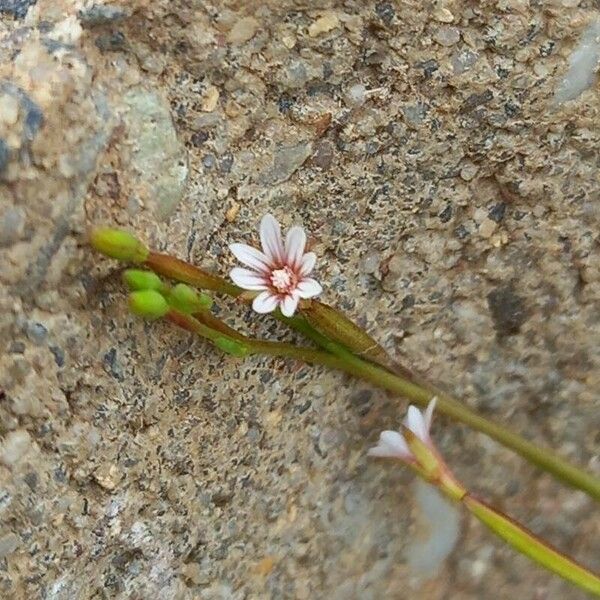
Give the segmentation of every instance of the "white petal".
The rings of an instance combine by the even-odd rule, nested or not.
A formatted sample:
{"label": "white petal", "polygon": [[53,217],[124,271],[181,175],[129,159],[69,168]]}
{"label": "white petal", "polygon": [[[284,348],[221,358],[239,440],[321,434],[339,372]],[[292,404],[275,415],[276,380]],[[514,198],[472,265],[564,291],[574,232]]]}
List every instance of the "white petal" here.
{"label": "white petal", "polygon": [[413,432],[420,440],[425,441],[427,438],[427,431],[421,410],[411,404],[408,409],[407,415],[404,422],[405,426]]}
{"label": "white petal", "polygon": [[306,235],[302,227],[294,226],[287,233],[285,245],[285,252],[288,265],[293,269],[297,269],[300,267],[306,243]]}
{"label": "white petal", "polygon": [[301,298],[310,298],[319,295],[323,291],[321,285],[315,280],[310,278],[306,278],[299,282],[296,288]]}
{"label": "white petal", "polygon": [[297,307],[299,300],[299,294],[292,294],[286,295],[280,305],[280,309],[282,314],[287,317],[292,317]]}
{"label": "white petal", "polygon": [[304,254],[302,258],[300,267],[299,272],[301,276],[305,276],[309,275],[312,271],[315,265],[317,257],[314,252],[309,252]]}
{"label": "white petal", "polygon": [[368,455],[373,456],[382,457],[399,458],[403,460],[412,460],[413,456],[403,436],[399,432],[393,431],[385,431],[380,434],[380,438],[377,446],[372,448],[368,451]]}
{"label": "white petal", "polygon": [[266,313],[271,312],[277,308],[279,301],[278,297],[269,292],[270,291],[265,291],[261,293],[253,300],[252,307],[255,312],[263,314]]}
{"label": "white petal", "polygon": [[270,261],[264,253],[248,245],[240,243],[236,243],[228,245],[231,251],[237,259],[240,262],[256,270],[263,272],[268,272],[270,269]]}
{"label": "white petal", "polygon": [[433,414],[437,401],[437,397],[433,397],[430,401],[425,412],[424,419],[427,435],[429,433],[431,426]]}
{"label": "white petal", "polygon": [[269,260],[280,264],[284,264],[284,250],[280,227],[276,219],[270,214],[266,214],[262,219],[260,225],[260,238],[263,251]]}
{"label": "white petal", "polygon": [[230,275],[231,278],[236,285],[247,290],[263,290],[268,289],[268,284],[262,275],[254,271],[244,268],[236,267],[231,270]]}

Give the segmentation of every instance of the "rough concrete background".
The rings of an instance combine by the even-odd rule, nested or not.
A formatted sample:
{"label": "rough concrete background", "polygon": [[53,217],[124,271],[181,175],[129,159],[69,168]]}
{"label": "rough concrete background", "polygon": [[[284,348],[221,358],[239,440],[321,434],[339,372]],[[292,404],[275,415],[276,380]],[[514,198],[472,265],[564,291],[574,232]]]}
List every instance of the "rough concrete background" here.
{"label": "rough concrete background", "polygon": [[[600,385],[599,98],[597,82],[562,106],[554,101],[573,49],[599,9],[596,1],[375,2],[223,1],[166,0],[105,3],[76,0],[0,0],[0,504],[0,597],[19,599],[128,598],[421,598],[576,599],[584,596],[497,541],[472,519],[437,502],[407,471],[364,457],[380,430],[398,425],[405,403],[338,374],[273,360],[236,361],[163,324],[144,324],[128,315],[113,264],[90,254],[83,237],[89,224],[110,223],[133,228],[150,244],[224,273],[233,265],[226,243],[252,237],[261,214],[270,210],[286,225],[301,223],[310,231],[326,299],[364,324],[391,352],[468,404],[600,475],[598,390]],[[433,432],[449,462],[468,485],[586,564],[600,570],[600,521],[597,508],[585,495],[565,488],[485,438],[438,417]],[[267,318],[252,319],[224,300],[221,315],[259,335],[288,337]]]}

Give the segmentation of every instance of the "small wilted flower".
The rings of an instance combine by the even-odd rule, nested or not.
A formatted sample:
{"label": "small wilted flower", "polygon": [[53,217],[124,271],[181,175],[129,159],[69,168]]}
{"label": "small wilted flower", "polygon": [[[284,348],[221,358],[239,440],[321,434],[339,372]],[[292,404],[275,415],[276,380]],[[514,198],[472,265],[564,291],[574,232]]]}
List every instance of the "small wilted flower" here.
{"label": "small wilted flower", "polygon": [[430,436],[430,430],[433,413],[436,403],[436,397],[429,402],[426,410],[422,412],[416,407],[411,405],[403,422],[402,431],[385,431],[381,433],[378,444],[368,451],[369,456],[399,459],[410,466],[425,479],[437,485],[447,494],[458,501],[465,495],[466,491],[456,480],[437,450]]}
{"label": "small wilted flower", "polygon": [[236,285],[247,290],[260,292],[253,300],[253,309],[259,313],[267,313],[279,308],[284,316],[291,317],[296,310],[300,299],[314,297],[322,292],[322,287],[316,280],[308,277],[316,264],[316,255],[312,252],[305,252],[306,234],[300,226],[294,226],[288,232],[284,243],[278,222],[272,215],[268,214],[261,219],[260,232],[262,252],[248,245],[240,243],[231,244],[230,248],[235,257],[249,268],[235,267],[230,274],[231,278]]}
{"label": "small wilted flower", "polygon": [[[379,444],[369,450],[368,454],[375,457],[396,458],[408,463],[415,464],[419,462],[412,452],[404,434],[398,431],[383,431],[380,435]],[[406,416],[403,422],[404,428],[412,433],[426,446],[433,450],[434,448],[429,432],[431,425],[433,413],[437,398],[433,398],[423,414],[417,407],[410,405]]]}

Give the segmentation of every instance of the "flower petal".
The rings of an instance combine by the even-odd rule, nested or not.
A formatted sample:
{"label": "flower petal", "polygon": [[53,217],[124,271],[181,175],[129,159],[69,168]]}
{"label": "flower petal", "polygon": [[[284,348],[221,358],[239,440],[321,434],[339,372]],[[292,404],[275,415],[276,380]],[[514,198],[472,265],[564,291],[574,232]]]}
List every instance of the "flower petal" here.
{"label": "flower petal", "polygon": [[311,278],[306,278],[299,282],[296,289],[301,299],[302,298],[310,298],[319,295],[323,290],[321,285],[315,280]]}
{"label": "flower petal", "polygon": [[280,227],[276,219],[270,213],[263,216],[260,225],[260,236],[262,248],[269,261],[273,263],[283,264],[285,259],[284,250]]}
{"label": "flower petal", "polygon": [[301,276],[305,276],[309,275],[312,271],[316,263],[317,257],[314,252],[308,252],[303,255],[300,266],[299,273]]}
{"label": "flower petal", "polygon": [[264,253],[253,247],[242,243],[233,243],[228,246],[238,261],[255,270],[267,273],[270,269],[270,261]]}
{"label": "flower petal", "polygon": [[287,233],[285,245],[285,252],[287,263],[292,269],[299,269],[300,267],[306,243],[306,235],[303,228],[298,226],[293,226]]}
{"label": "flower petal", "polygon": [[428,433],[426,427],[422,413],[417,407],[410,405],[408,409],[407,415],[404,421],[404,425],[409,429],[422,441],[426,441]]}
{"label": "flower petal", "polygon": [[433,414],[437,401],[437,397],[433,397],[430,401],[426,409],[424,417],[424,422],[428,436],[431,426]]}
{"label": "flower petal", "polygon": [[282,314],[287,317],[292,317],[297,307],[299,300],[300,296],[296,293],[292,294],[286,295],[280,305],[280,309]]}
{"label": "flower petal", "polygon": [[238,267],[231,269],[230,276],[231,278],[236,285],[247,290],[264,290],[268,289],[268,284],[262,275],[252,270]]}
{"label": "flower petal", "polygon": [[408,461],[413,461],[413,456],[402,434],[396,431],[383,431],[380,435],[379,444],[368,451],[369,456],[397,458]]}
{"label": "flower petal", "polygon": [[276,309],[279,303],[279,298],[275,295],[274,295],[269,291],[262,292],[253,300],[252,307],[255,312],[262,314],[271,312]]}

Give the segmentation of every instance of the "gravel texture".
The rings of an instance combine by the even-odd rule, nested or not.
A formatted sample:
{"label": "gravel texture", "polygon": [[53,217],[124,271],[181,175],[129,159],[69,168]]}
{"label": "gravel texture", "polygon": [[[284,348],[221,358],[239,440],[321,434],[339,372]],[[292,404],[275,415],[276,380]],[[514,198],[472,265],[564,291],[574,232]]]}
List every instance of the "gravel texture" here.
{"label": "gravel texture", "polygon": [[[397,427],[406,403],[339,374],[278,360],[229,358],[163,323],[146,324],[128,315],[114,263],[91,255],[83,234],[91,224],[110,223],[136,230],[147,243],[225,274],[233,264],[227,243],[252,239],[264,211],[308,229],[326,299],[357,319],[395,356],[473,407],[600,476],[600,353],[600,216],[598,168],[600,97],[594,76],[572,77],[573,64],[589,66],[578,53],[596,27],[594,3],[568,0],[540,3],[511,0],[473,2],[319,2],[285,0],[254,2],[39,0],[35,2],[0,2],[0,340],[5,351],[0,353],[0,596],[13,599],[170,598],[182,599],[319,598],[584,599],[583,595],[498,542],[479,524],[417,487],[408,471],[364,456],[383,428]],[[543,475],[481,435],[438,417],[433,436],[462,481],[581,561],[600,571],[600,519],[593,501]],[[253,319],[232,302],[222,301],[219,313],[231,323],[270,339],[290,337],[268,318]],[[445,514],[444,529],[433,536],[435,511]],[[579,88],[564,95],[569,76]]]}

